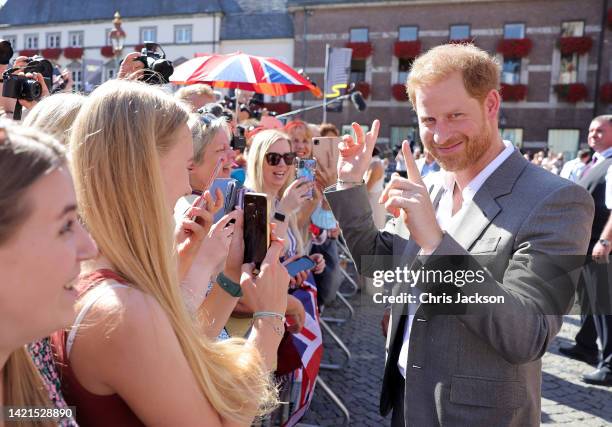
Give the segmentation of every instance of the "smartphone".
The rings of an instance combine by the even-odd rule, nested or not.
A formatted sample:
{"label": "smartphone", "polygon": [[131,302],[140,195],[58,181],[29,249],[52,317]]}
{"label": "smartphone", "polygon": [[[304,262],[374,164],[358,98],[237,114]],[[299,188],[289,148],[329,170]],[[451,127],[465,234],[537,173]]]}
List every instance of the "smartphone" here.
{"label": "smartphone", "polygon": [[268,214],[268,202],[267,195],[262,193],[244,193],[244,228],[243,232],[244,240],[244,263],[255,263],[256,268],[259,269],[270,244],[270,238]]}
{"label": "smartphone", "polygon": [[294,277],[300,272],[304,271],[308,271],[315,267],[316,263],[307,256],[303,256],[289,263],[285,266],[290,276],[290,277]]}
{"label": "smartphone", "polygon": [[[309,182],[313,182],[315,181],[317,161],[316,159],[305,159],[297,158],[296,179],[305,178]],[[311,189],[305,196],[309,199],[313,199],[313,190]]]}
{"label": "smartphone", "polygon": [[[220,171],[224,162],[225,162],[225,157],[220,157],[217,161],[215,167],[211,176],[205,186],[201,194],[198,198],[195,205],[196,207],[201,208],[205,207],[205,200],[204,196],[206,191],[210,189],[213,183]],[[198,221],[196,216],[189,218],[193,221]],[[211,196],[214,196],[214,193],[211,192]]]}
{"label": "smartphone", "polygon": [[214,221],[215,223],[221,219],[227,213],[226,211],[227,199],[229,195],[230,187],[232,184],[237,182],[231,178],[216,178],[213,182],[209,189],[212,198],[216,203],[216,190],[220,189],[222,193],[223,203],[224,208],[216,212],[214,216]]}
{"label": "smartphone", "polygon": [[338,145],[342,139],[339,137],[312,137],[312,147],[313,157],[317,160],[319,168],[331,171],[337,171],[337,165],[339,157],[339,147]]}

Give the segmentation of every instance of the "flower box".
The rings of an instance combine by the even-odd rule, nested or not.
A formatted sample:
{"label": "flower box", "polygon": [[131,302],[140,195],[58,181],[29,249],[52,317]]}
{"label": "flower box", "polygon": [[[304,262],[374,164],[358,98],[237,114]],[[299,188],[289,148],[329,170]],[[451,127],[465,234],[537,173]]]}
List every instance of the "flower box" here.
{"label": "flower box", "polygon": [[600,89],[600,100],[604,103],[612,103],[612,82],[608,82],[608,83],[603,84]]}
{"label": "flower box", "polygon": [[609,8],[607,14],[607,24],[609,29],[612,30],[612,8]]}
{"label": "flower box", "polygon": [[498,43],[497,48],[497,52],[501,54],[506,58],[522,58],[528,56],[532,48],[533,44],[531,40],[527,38],[523,38],[521,39],[501,39]]}
{"label": "flower box", "polygon": [[391,89],[393,98],[397,100],[398,101],[405,102],[409,100],[406,90],[406,86],[404,84],[398,83],[399,84],[394,84]]}
{"label": "flower box", "polygon": [[355,84],[355,90],[361,92],[364,98],[369,98],[370,94],[370,84],[366,82],[360,81]]}
{"label": "flower box", "polygon": [[414,41],[396,41],[394,45],[394,55],[399,58],[414,58],[418,56],[421,52],[421,43],[418,39]]}
{"label": "flower box", "polygon": [[558,84],[554,86],[554,90],[558,96],[560,100],[572,103],[576,103],[580,101],[586,100],[588,94],[588,90],[585,84],[581,83],[574,83],[570,84]]}
{"label": "flower box", "polygon": [[42,50],[42,56],[47,59],[52,59],[57,60],[60,56],[62,52],[62,48],[47,48]]}
{"label": "flower box", "polygon": [[35,49],[26,49],[19,51],[19,56],[22,56],[31,57],[39,54],[39,50]]}
{"label": "flower box", "polygon": [[68,59],[79,59],[83,56],[84,50],[82,47],[68,47],[64,49],[64,56]]}
{"label": "flower box", "polygon": [[345,45],[345,47],[353,49],[352,56],[353,59],[365,59],[372,55],[373,51],[372,43],[368,42],[350,42]]}
{"label": "flower box", "polygon": [[590,51],[593,45],[593,41],[591,37],[586,36],[584,37],[561,37],[559,40],[559,49],[563,55],[567,55],[575,53],[582,55]]}
{"label": "flower box", "polygon": [[109,45],[105,45],[107,46],[102,46],[100,50],[101,55],[107,58],[111,58],[114,57],[114,51],[113,46]]}
{"label": "flower box", "polygon": [[278,114],[283,114],[291,111],[291,104],[287,102],[275,102],[273,103],[265,103],[264,106],[267,110],[271,112],[275,112]]}
{"label": "flower box", "polygon": [[501,94],[503,101],[508,102],[515,102],[525,100],[527,95],[527,86],[523,84],[514,84],[516,85],[501,83]]}

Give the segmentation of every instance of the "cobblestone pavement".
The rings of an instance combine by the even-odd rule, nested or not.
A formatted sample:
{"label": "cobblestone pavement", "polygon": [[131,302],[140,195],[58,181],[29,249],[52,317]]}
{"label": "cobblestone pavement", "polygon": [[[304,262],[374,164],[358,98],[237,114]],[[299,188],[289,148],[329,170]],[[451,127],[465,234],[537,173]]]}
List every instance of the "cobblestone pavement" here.
{"label": "cobblestone pavement", "polygon": [[[338,371],[322,370],[320,376],[344,403],[350,412],[350,426],[389,426],[389,421],[378,414],[378,401],[384,362],[384,339],[381,334],[380,321],[382,308],[372,303],[371,297],[359,295],[349,299],[355,310],[355,317],[346,324],[329,324],[352,352],[352,359],[344,369]],[[567,316],[562,329],[543,359],[542,410],[542,426],[601,426],[612,425],[612,388],[592,386],[581,382],[579,376],[592,370],[589,365],[561,356],[558,352],[559,345],[571,343],[580,323],[577,316]],[[302,421],[302,425],[337,426],[345,425],[342,413],[318,385],[310,410]],[[325,349],[324,362],[343,362],[346,358],[328,336],[324,335]],[[346,316],[347,310],[336,303],[325,311],[324,316]]]}

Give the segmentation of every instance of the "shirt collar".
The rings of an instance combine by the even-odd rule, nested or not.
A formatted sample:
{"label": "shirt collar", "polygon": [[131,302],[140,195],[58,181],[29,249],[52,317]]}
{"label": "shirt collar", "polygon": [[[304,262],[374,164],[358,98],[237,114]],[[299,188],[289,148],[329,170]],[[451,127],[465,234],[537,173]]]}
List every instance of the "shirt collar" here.
{"label": "shirt collar", "polygon": [[598,161],[601,160],[611,157],[612,157],[612,147],[609,148],[605,150],[600,153],[599,152],[595,152],[593,156],[598,158]]}

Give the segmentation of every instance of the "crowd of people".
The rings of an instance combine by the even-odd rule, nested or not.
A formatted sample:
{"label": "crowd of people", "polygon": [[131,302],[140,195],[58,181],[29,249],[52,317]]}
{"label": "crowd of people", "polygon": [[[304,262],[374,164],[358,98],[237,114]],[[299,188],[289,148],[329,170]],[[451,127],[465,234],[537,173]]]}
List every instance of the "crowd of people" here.
{"label": "crowd of people", "polygon": [[[497,138],[499,69],[488,55],[472,46],[452,45],[435,48],[416,62],[408,84],[410,99],[422,121],[423,152],[413,156],[406,141],[393,159],[384,159],[375,144],[380,124],[376,120],[367,134],[355,123],[352,135],[342,136],[332,123],[312,124],[296,119],[285,123],[236,94],[232,109],[208,86],[199,83],[174,91],[141,82],[128,54],[117,79],[102,84],[90,94],[56,93],[37,102],[19,101],[27,110],[21,123],[4,116],[0,124],[0,367],[0,401],[3,406],[76,408],[75,415],[64,414],[60,426],[155,425],[296,425],[312,400],[322,354],[321,311],[334,300],[342,281],[338,248],[341,229],[361,271],[367,275],[373,267],[361,264],[361,255],[393,255],[400,236],[410,236],[407,256],[455,253],[467,256],[474,246],[504,254],[488,267],[487,285],[510,300],[510,323],[501,321],[498,312],[471,318],[443,316],[443,321],[404,307],[389,324],[390,352],[385,371],[381,412],[393,411],[393,425],[428,424],[442,412],[459,420],[528,425],[539,418],[539,359],[560,327],[559,312],[537,311],[552,316],[541,322],[530,321],[535,299],[549,286],[531,276],[538,254],[582,253],[587,239],[562,238],[558,233],[586,234],[594,209],[586,191],[530,166],[509,143]],[[233,178],[241,193],[265,194],[269,203],[270,244],[261,266],[244,262],[244,213],[240,207],[224,213],[222,192],[210,190],[212,181],[222,178]],[[296,160],[313,158],[313,137],[338,137],[341,161],[330,167],[320,161],[313,181],[296,177]],[[562,165],[562,157],[537,153],[530,162],[576,182],[590,169],[590,153],[580,153],[577,160]],[[436,122],[450,117],[458,135],[436,147]],[[477,408],[471,412],[450,406],[445,392],[434,388],[452,376],[456,388],[449,397]],[[565,310],[572,292],[570,280],[556,282],[566,292],[554,297],[557,310]],[[442,168],[457,182],[428,188],[437,207],[431,205],[427,186]],[[285,266],[306,255],[314,266],[290,276]],[[481,234],[473,235],[450,233],[457,218],[481,222],[462,225]],[[454,360],[472,360],[467,366],[455,366],[439,354],[451,341]],[[509,284],[503,282],[508,265],[524,273]],[[474,210],[472,201],[487,204],[489,218]],[[430,341],[422,337],[423,328],[437,329]],[[390,160],[398,174],[384,177]],[[459,115],[480,118],[479,128]],[[486,376],[503,375],[496,384],[487,382]],[[461,79],[461,73],[482,79],[474,82]],[[37,421],[37,425],[57,425],[57,421]],[[14,99],[0,99],[3,106],[16,103]],[[465,142],[471,149],[456,151]]]}

